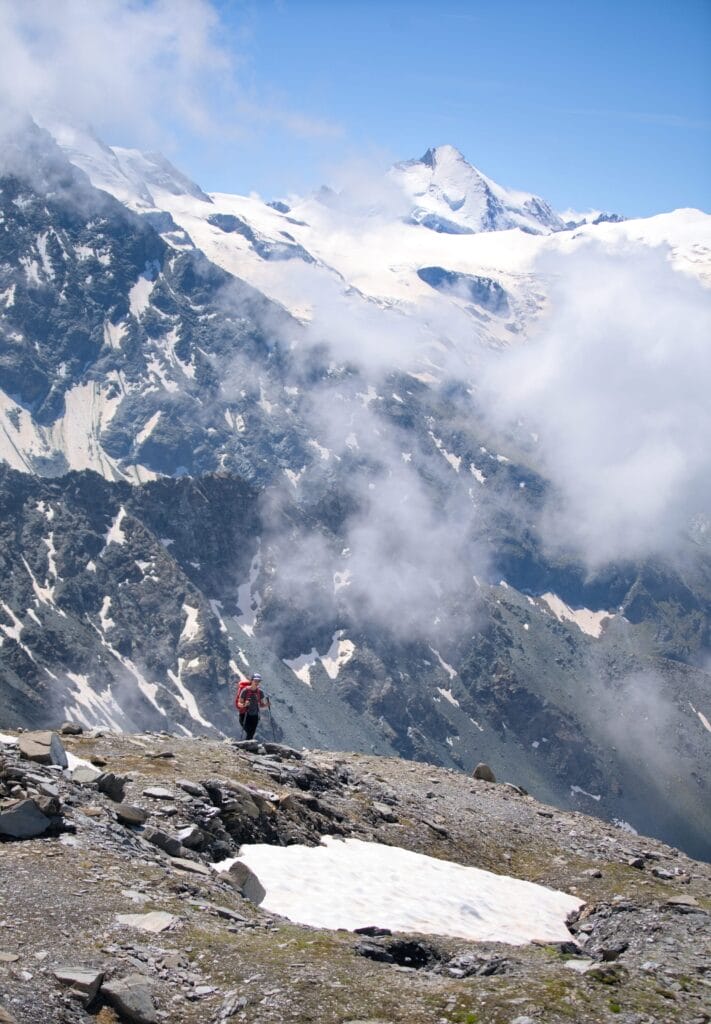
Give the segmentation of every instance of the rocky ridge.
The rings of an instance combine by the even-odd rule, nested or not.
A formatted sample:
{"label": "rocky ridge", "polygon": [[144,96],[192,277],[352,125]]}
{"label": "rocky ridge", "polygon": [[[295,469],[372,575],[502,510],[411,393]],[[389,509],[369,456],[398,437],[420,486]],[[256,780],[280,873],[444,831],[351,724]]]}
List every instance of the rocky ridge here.
{"label": "rocky ridge", "polygon": [[[135,1021],[139,1024],[250,1021],[378,1022],[553,1024],[569,1020],[701,1024],[708,1021],[708,954],[711,869],[654,840],[635,836],[595,819],[541,805],[515,783],[483,781],[452,770],[395,759],[291,748],[268,742],[233,743],[156,734],[86,733],[66,722],[60,739],[51,733],[2,736],[0,774],[0,1000],[6,1020],[26,1024]],[[576,894],[586,905],[569,921],[570,943],[516,947],[435,936],[390,934],[375,926],[362,935],[303,927],[260,909],[254,879],[244,872],[215,873],[212,862],[235,854],[244,842],[316,844],[323,834],[371,840],[533,881]],[[7,822],[28,804],[34,809],[36,833],[13,837]]]}

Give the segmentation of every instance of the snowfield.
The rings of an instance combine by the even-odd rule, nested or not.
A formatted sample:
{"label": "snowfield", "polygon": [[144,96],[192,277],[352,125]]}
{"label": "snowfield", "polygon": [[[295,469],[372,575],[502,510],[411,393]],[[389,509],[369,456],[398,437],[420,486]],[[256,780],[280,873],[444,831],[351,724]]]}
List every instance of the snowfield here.
{"label": "snowfield", "polygon": [[314,927],[352,930],[370,925],[389,928],[393,931],[446,935],[477,941],[495,941],[519,946],[535,940],[554,942],[571,940],[565,923],[568,915],[580,908],[582,901],[572,896],[536,884],[388,846],[351,839],[340,840],[326,835],[317,848],[294,845],[285,848],[262,844],[241,846],[240,857],[213,865],[219,870],[227,870],[237,859],[249,865],[266,891],[262,909]]}

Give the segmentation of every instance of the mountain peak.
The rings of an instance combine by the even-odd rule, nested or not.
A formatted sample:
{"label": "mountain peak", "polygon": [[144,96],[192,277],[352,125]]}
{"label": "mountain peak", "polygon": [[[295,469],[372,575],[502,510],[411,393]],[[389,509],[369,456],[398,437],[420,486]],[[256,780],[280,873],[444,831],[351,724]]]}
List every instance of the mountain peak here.
{"label": "mountain peak", "polygon": [[467,162],[461,151],[449,143],[435,147],[430,147],[422,157],[416,162],[422,163],[434,169],[441,164],[451,162]]}
{"label": "mountain peak", "polygon": [[396,164],[389,174],[413,203],[411,220],[435,231],[454,234],[504,230],[518,228],[529,233],[541,234],[563,229],[565,225],[546,201],[530,193],[511,190],[499,185],[468,162],[459,149],[449,143],[429,148],[421,158]]}

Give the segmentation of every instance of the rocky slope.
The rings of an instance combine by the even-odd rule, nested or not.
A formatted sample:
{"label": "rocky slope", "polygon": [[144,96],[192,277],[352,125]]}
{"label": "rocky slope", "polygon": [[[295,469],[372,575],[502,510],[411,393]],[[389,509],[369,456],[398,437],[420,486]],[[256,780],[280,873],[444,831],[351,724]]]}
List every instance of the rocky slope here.
{"label": "rocky slope", "polygon": [[[143,1022],[312,1021],[327,1024],[359,1020],[419,1024],[564,1022],[570,1020],[700,1024],[708,1020],[708,951],[711,878],[709,868],[656,841],[635,836],[593,818],[541,805],[515,785],[480,781],[451,770],[389,758],[293,749],[269,743],[238,744],[160,734],[101,734],[61,736],[73,769],[39,762],[64,759],[61,745],[47,755],[49,738],[4,735],[0,749],[2,904],[0,940],[1,997],[6,1019],[25,1024],[131,1021]],[[251,887],[244,875],[215,874],[210,862],[235,854],[242,843],[313,844],[324,834],[371,840],[559,888],[586,902],[569,923],[570,942],[519,946],[470,942],[435,935],[359,934],[307,928],[268,913],[242,894]]]}

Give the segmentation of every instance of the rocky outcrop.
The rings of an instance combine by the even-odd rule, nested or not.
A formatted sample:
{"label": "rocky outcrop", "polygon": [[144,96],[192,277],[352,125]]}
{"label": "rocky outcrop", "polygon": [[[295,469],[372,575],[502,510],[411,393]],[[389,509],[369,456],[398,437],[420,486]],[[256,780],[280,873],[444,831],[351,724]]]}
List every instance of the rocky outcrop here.
{"label": "rocky outcrop", "polygon": [[[427,1024],[451,1004],[493,1019],[508,999],[522,1018],[567,1024],[572,999],[593,1019],[606,1019],[611,1001],[621,1008],[615,1019],[631,1024],[647,1013],[674,1024],[702,1021],[704,1001],[705,933],[708,928],[710,869],[673,849],[580,814],[542,805],[518,787],[492,784],[449,769],[374,757],[170,737],[171,759],[135,756],[142,743],[152,753],[160,737],[106,733],[66,738],[70,750],[84,759],[104,759],[124,782],[126,800],[146,802],[136,820],[119,817],[123,808],[94,782],[78,783],[70,772],[24,760],[17,744],[3,744],[2,787],[21,785],[29,800],[57,800],[69,833],[62,842],[48,834],[3,843],[3,868],[18,883],[13,891],[12,920],[0,951],[5,999],[24,1024],[66,1019],[73,1024],[117,1014],[121,1020],[203,1024],[249,1013],[296,1024],[310,1018],[332,1024],[373,1018]],[[403,848],[575,893],[585,904],[569,923],[570,941],[545,946],[466,942],[440,935],[393,934],[377,924],[350,934],[302,927],[269,914],[259,873],[237,859],[227,872],[214,862],[238,857],[243,833],[264,844],[316,843],[328,832]],[[180,840],[181,856],[173,857],[161,844],[164,836]],[[142,797],[153,788],[166,796]],[[257,965],[269,964],[268,980]]]}

